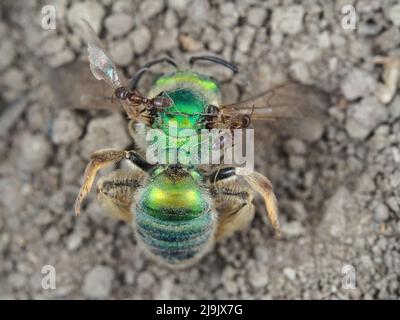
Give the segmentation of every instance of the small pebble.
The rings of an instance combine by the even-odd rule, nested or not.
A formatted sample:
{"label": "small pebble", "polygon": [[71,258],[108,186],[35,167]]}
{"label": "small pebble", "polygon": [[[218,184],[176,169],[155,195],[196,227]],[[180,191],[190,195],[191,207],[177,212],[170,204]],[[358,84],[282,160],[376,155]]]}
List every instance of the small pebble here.
{"label": "small pebble", "polygon": [[396,26],[400,26],[400,4],[395,4],[397,5],[390,6],[386,6],[384,12],[387,18]]}
{"label": "small pebble", "polygon": [[122,13],[116,13],[111,15],[105,19],[105,26],[107,30],[112,36],[116,37],[120,37],[124,35],[129,32],[132,28],[134,24],[134,20],[132,16],[128,14]]}
{"label": "small pebble", "polygon": [[365,71],[361,69],[356,68],[351,70],[343,81],[341,85],[341,89],[345,97],[349,100],[354,100],[361,97],[366,96],[370,93],[374,91],[376,84],[375,80],[370,74]]}
{"label": "small pebble", "polygon": [[32,134],[28,132],[24,132],[20,138],[20,143],[18,147],[19,151],[18,162],[20,168],[25,171],[30,172],[36,172],[44,168],[48,162],[53,153],[51,144],[45,136],[41,134]]}
{"label": "small pebble", "polygon": [[75,55],[73,51],[68,48],[63,49],[65,50],[60,51],[53,55],[47,58],[48,63],[51,67],[56,68],[69,63],[73,61],[75,59]]}
{"label": "small pebble", "polygon": [[93,299],[105,299],[110,297],[112,283],[114,279],[115,275],[113,269],[106,266],[98,265],[88,272],[85,276],[83,285],[82,290],[83,294],[88,298]]}
{"label": "small pebble", "polygon": [[246,53],[251,49],[251,45],[254,40],[255,35],[257,30],[253,27],[247,25],[242,28],[237,41],[237,47],[241,52]]}
{"label": "small pebble", "polygon": [[273,31],[277,32],[286,33],[290,35],[295,35],[303,30],[303,17],[305,13],[304,7],[299,5],[293,5],[286,7],[278,7],[274,9],[272,16],[272,23],[271,21]]}
{"label": "small pebble", "polygon": [[366,97],[359,103],[349,106],[347,113],[347,118],[345,127],[347,132],[352,138],[359,139],[365,139],[378,124],[386,120],[388,115],[387,109],[374,97]]}
{"label": "small pebble", "polygon": [[389,211],[386,205],[384,204],[377,204],[379,205],[375,208],[374,213],[375,220],[379,222],[383,222],[387,220],[389,217]]}
{"label": "small pebble", "polygon": [[85,2],[75,2],[69,10],[67,15],[70,26],[75,29],[75,28],[79,29],[77,31],[82,27],[82,19],[86,20],[98,35],[101,29],[102,21],[105,14],[105,10],[102,5],[97,2],[91,1],[87,1]]}
{"label": "small pebble", "polygon": [[127,132],[127,121],[119,114],[113,114],[107,117],[92,120],[88,125],[87,132],[81,143],[81,155],[87,159],[91,153],[99,149],[108,148],[125,149],[127,145],[131,142],[131,140]]}
{"label": "small pebble", "polygon": [[296,271],[294,269],[287,267],[285,267],[283,271],[284,274],[289,280],[294,281],[296,278]]}
{"label": "small pebble", "polygon": [[129,40],[131,41],[133,48],[134,52],[139,55],[143,54],[149,47],[151,43],[151,33],[149,29],[145,26],[141,26],[133,31],[129,36]]}
{"label": "small pebble", "polygon": [[266,19],[267,15],[267,11],[263,8],[259,7],[252,7],[248,10],[247,19],[248,23],[257,28],[261,27]]}
{"label": "small pebble", "polygon": [[155,52],[156,51],[157,52],[170,50],[176,47],[178,43],[177,41],[178,39],[178,30],[176,29],[169,30],[163,29],[159,29],[153,44]]}
{"label": "small pebble", "polygon": [[160,13],[163,9],[165,5],[164,0],[146,0],[142,2],[141,2],[139,10],[140,10],[140,14],[144,20],[145,21],[146,21],[154,17]]}
{"label": "small pebble", "polygon": [[69,144],[78,140],[81,135],[83,131],[83,127],[84,123],[82,118],[80,118],[70,110],[61,110],[54,121],[52,133],[52,141],[56,144]]}
{"label": "small pebble", "polygon": [[117,40],[113,42],[110,46],[110,54],[113,61],[116,65],[123,66],[127,66],[131,64],[133,60],[133,50],[132,46],[130,42],[124,39],[120,40]]}
{"label": "small pebble", "polygon": [[192,0],[168,0],[168,7],[172,9],[177,11],[180,15],[184,13],[188,7]]}
{"label": "small pebble", "polygon": [[0,71],[4,70],[5,69],[10,65],[14,58],[16,54],[13,43],[10,39],[3,39],[0,43],[0,58],[1,56],[0,63]]}

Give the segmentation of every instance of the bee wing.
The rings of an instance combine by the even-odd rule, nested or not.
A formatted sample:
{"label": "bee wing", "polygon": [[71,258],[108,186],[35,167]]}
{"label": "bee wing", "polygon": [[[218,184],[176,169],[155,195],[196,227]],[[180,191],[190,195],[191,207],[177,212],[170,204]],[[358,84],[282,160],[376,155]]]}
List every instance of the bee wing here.
{"label": "bee wing", "polygon": [[112,99],[113,89],[108,86],[104,83],[94,80],[87,68],[87,63],[77,61],[61,67],[47,70],[47,76],[55,99],[54,103],[58,108],[89,109],[95,109],[115,111],[120,111],[121,109],[120,102],[116,99]]}
{"label": "bee wing", "polygon": [[325,93],[313,87],[292,82],[280,85],[239,102],[220,106],[220,111],[222,116],[229,121],[236,121],[241,118],[245,117],[249,117],[251,121],[256,121],[260,120],[267,121],[269,126],[288,133],[296,133],[300,130],[300,126],[307,125],[307,121],[321,121],[323,118],[323,110],[328,104],[328,98]]}
{"label": "bee wing", "polygon": [[121,82],[118,75],[116,67],[112,61],[110,56],[104,48],[96,34],[87,21],[83,19],[83,25],[84,37],[88,44],[88,55],[90,66],[91,71],[94,76],[97,80],[103,80],[107,82],[111,87],[116,88],[120,86]]}

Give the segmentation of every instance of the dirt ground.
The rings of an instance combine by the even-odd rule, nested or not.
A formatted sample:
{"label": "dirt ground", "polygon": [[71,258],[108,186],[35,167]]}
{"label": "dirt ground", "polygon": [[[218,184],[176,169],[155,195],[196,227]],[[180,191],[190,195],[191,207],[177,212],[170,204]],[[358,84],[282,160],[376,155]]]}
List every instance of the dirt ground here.
{"label": "dirt ground", "polygon": [[[339,0],[335,1],[257,0],[162,0],[42,1],[3,0],[0,8],[0,299],[60,299],[64,298],[159,299],[398,299],[400,275],[400,95],[397,91],[400,55],[400,4],[393,0]],[[82,78],[92,79],[87,62],[85,46],[77,25],[82,17],[88,20],[107,46],[121,73],[128,77],[148,60],[167,54],[182,62],[193,54],[216,54],[236,63],[246,76],[252,78],[254,93],[288,78],[326,92],[329,98],[324,108],[327,120],[309,125],[307,135],[281,138],[270,130],[267,123],[256,123],[256,169],[268,176],[273,183],[279,202],[282,240],[275,240],[270,226],[261,219],[264,210],[257,199],[258,214],[248,229],[220,242],[197,265],[185,270],[175,271],[164,267],[147,257],[138,245],[131,226],[110,219],[101,212],[93,191],[79,219],[73,214],[73,206],[90,153],[100,148],[128,148],[132,143],[123,113],[100,110],[77,110],[73,105],[79,103],[80,95],[91,90]],[[225,101],[237,101],[246,92],[222,70],[211,66],[207,71],[228,78],[223,86]],[[56,30],[45,30],[46,23],[44,5],[54,5],[56,10]],[[349,11],[342,12],[342,7],[349,4],[355,8],[356,29],[345,29]],[[56,289],[49,288],[43,279],[54,270]],[[83,60],[83,67],[76,70],[71,66],[78,60]]]}

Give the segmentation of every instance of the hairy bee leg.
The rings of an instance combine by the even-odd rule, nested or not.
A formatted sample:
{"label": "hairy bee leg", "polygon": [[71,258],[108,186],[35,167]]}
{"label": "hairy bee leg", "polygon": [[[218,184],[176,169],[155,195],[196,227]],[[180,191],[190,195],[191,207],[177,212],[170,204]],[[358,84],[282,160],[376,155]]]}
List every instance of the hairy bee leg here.
{"label": "hairy bee leg", "polygon": [[[253,194],[252,190],[254,190],[261,194],[264,200],[268,215],[268,218],[275,232],[276,237],[280,238],[280,230],[278,220],[278,216],[277,201],[273,191],[271,182],[264,176],[256,172],[246,172],[240,171],[240,168],[224,168],[210,177],[210,182],[215,181],[213,188],[215,194],[221,194],[213,199],[220,208],[221,218],[221,231],[223,228],[224,220],[228,221],[225,215],[233,211],[224,209],[224,207],[233,205],[235,200],[232,194],[236,194],[236,200],[240,195],[243,203],[244,194],[248,194],[247,203],[252,205]],[[240,216],[245,214],[249,215],[254,209],[244,207],[242,212],[239,208],[235,214]],[[222,237],[225,235],[220,233]],[[238,217],[238,222],[241,221]],[[241,176],[243,180],[239,179]]]}
{"label": "hairy bee leg", "polygon": [[236,174],[241,175],[248,184],[263,197],[266,209],[267,209],[267,216],[269,221],[274,229],[276,238],[280,238],[281,235],[278,218],[278,212],[277,201],[276,197],[274,193],[272,184],[269,179],[260,173],[251,171],[251,172],[245,170],[241,168],[236,168]]}
{"label": "hairy bee leg", "polygon": [[142,184],[146,174],[141,170],[126,171],[124,170],[117,170],[105,177],[100,178],[97,184],[98,199],[102,208],[107,214],[113,218],[127,222],[131,222],[133,217],[130,209],[134,200],[135,193]]}
{"label": "hairy bee leg", "polygon": [[136,166],[134,166],[134,170],[140,170],[144,173],[154,167],[143,159],[137,152],[133,151],[127,151],[111,149],[103,149],[97,151],[91,155],[91,159],[85,170],[84,177],[84,181],[82,185],[78,196],[76,200],[75,207],[75,211],[76,215],[80,215],[80,206],[82,202],[85,197],[90,191],[95,177],[98,170],[106,166],[107,165],[119,162],[124,159],[129,161]]}
{"label": "hairy bee leg", "polygon": [[129,153],[126,151],[111,149],[103,149],[95,152],[91,155],[89,164],[87,166],[84,173],[84,180],[77,198],[75,204],[75,214],[78,215],[80,214],[80,210],[81,204],[83,200],[90,191],[94,181],[96,175],[98,170],[106,166],[120,161],[124,159],[129,157]]}
{"label": "hairy bee leg", "polygon": [[216,234],[216,240],[229,236],[236,231],[246,228],[252,220],[254,216],[253,193],[251,189],[245,184],[241,183],[235,173],[235,168],[225,168],[215,173],[210,179],[210,182],[212,182],[211,191],[216,209],[218,213],[218,224]]}
{"label": "hairy bee leg", "polygon": [[234,196],[227,196],[225,199],[226,202],[229,202],[231,210],[225,212],[222,208],[218,210],[220,213],[220,217],[215,237],[217,241],[223,238],[227,237],[231,235],[236,231],[242,230],[247,227],[254,217],[255,208],[251,201],[245,202],[241,199]]}

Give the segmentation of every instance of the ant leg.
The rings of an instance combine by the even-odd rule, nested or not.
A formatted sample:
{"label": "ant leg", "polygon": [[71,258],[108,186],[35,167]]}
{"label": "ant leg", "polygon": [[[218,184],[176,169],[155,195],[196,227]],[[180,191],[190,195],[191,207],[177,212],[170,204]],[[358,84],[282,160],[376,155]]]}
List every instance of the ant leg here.
{"label": "ant leg", "polygon": [[227,61],[221,58],[214,56],[205,55],[203,56],[194,56],[189,59],[189,64],[191,65],[196,61],[201,60],[213,62],[221,65],[229,69],[235,73],[235,74],[239,72],[239,71],[238,67],[234,64]]}
{"label": "ant leg", "polygon": [[147,63],[138,70],[133,77],[129,80],[128,85],[129,90],[133,91],[137,88],[138,84],[145,72],[146,72],[150,69],[149,68],[157,64],[163,63],[167,63],[175,67],[175,68],[179,68],[175,61],[172,58],[168,57],[164,57],[159,59],[153,60]]}

